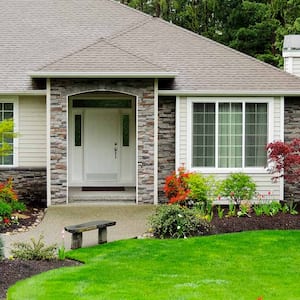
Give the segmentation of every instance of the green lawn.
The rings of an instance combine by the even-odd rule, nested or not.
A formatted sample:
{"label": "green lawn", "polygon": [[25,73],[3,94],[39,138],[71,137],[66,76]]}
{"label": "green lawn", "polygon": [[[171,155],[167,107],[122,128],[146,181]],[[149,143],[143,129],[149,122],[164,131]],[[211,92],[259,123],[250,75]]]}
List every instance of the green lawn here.
{"label": "green lawn", "polygon": [[103,299],[107,300],[116,299],[157,299],[161,300],[166,299],[225,299],[257,299],[260,295],[265,300],[281,300],[300,299],[300,231],[257,231],[177,240],[125,240],[94,247],[81,249],[69,252],[67,256],[85,262],[84,266],[53,270],[20,282],[9,289],[8,299],[44,299],[73,299]]}

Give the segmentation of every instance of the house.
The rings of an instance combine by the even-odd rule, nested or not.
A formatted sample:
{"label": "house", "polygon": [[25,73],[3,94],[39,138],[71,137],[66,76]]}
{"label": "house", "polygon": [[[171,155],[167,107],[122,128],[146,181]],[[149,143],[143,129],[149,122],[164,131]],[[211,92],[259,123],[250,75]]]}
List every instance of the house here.
{"label": "house", "polygon": [[285,120],[284,107],[285,99],[296,103],[300,93],[300,79],[285,72],[215,42],[157,18],[145,14],[111,0],[27,0],[1,1],[0,90],[0,110],[2,118],[13,117],[19,137],[13,141],[13,154],[1,160],[1,181],[12,176],[20,195],[34,200],[46,200],[47,205],[66,204],[89,195],[95,199],[105,195],[106,199],[115,199],[120,193],[139,203],[157,203],[164,201],[162,190],[164,179],[169,173],[183,164],[187,169],[223,178],[233,172],[242,171],[251,175],[256,182],[260,193],[267,194],[270,190],[274,198],[282,199],[284,195],[283,182],[271,183],[271,175],[266,172],[266,154],[264,148],[267,142],[284,138]]}

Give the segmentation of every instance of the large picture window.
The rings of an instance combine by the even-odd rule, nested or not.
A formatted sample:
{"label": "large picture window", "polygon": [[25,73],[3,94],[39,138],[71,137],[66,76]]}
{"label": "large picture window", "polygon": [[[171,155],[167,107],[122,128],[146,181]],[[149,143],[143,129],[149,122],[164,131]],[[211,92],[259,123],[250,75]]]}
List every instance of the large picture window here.
{"label": "large picture window", "polygon": [[250,167],[262,167],[266,165],[266,153],[265,149],[268,139],[268,104],[264,103],[226,102],[217,102],[215,103],[193,103],[192,152],[192,161],[193,167],[235,168]]}
{"label": "large picture window", "polygon": [[[13,119],[14,115],[14,103],[4,102],[0,102],[0,122],[6,119]],[[3,139],[7,144],[11,145],[11,154],[3,156],[0,156],[0,165],[13,165],[13,138],[11,137],[5,133],[3,133],[2,141]],[[1,142],[0,144],[0,148],[2,146]]]}

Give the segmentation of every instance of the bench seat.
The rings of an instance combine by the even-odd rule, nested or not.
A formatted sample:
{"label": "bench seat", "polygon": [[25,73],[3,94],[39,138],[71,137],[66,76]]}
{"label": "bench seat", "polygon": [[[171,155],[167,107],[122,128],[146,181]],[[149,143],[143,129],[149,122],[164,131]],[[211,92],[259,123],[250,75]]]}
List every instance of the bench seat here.
{"label": "bench seat", "polygon": [[71,249],[75,249],[83,247],[82,246],[82,234],[84,231],[88,231],[98,229],[98,244],[102,244],[107,242],[107,227],[116,225],[116,221],[100,220],[95,220],[97,221],[93,221],[74,225],[67,226],[66,225],[65,230],[71,233],[72,233],[72,238]]}

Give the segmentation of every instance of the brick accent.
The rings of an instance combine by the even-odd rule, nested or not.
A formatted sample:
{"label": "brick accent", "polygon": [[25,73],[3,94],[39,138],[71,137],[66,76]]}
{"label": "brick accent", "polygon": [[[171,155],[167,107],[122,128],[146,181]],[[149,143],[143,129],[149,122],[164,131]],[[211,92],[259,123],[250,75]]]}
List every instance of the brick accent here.
{"label": "brick accent", "polygon": [[137,112],[138,142],[137,146],[138,152],[138,203],[153,203],[154,195],[154,81],[151,79],[134,79],[128,80],[124,79],[53,79],[51,82],[50,100],[51,114],[51,139],[50,143],[51,159],[51,204],[64,204],[67,200],[67,118],[68,96],[86,92],[100,91],[112,91],[137,96]]}
{"label": "brick accent", "polygon": [[[285,141],[290,141],[295,138],[300,138],[300,97],[285,97],[285,106],[284,119],[285,127],[284,131]],[[300,201],[300,184],[292,184],[284,183],[284,196],[286,200],[291,199],[296,201]]]}
{"label": "brick accent", "polygon": [[164,194],[163,189],[165,179],[171,172],[175,170],[175,117],[176,97],[159,97],[159,107],[158,114],[159,118],[158,125],[158,198],[160,203],[164,203],[168,201]]}
{"label": "brick accent", "polygon": [[28,204],[41,207],[46,207],[46,188],[47,184],[46,175],[46,168],[22,168],[1,168],[0,175],[0,181],[5,182],[9,177],[13,178],[14,185],[13,185],[18,195],[19,199]]}

